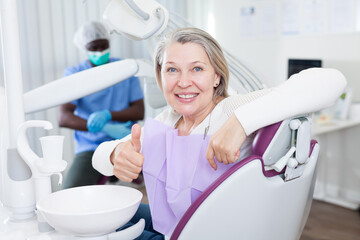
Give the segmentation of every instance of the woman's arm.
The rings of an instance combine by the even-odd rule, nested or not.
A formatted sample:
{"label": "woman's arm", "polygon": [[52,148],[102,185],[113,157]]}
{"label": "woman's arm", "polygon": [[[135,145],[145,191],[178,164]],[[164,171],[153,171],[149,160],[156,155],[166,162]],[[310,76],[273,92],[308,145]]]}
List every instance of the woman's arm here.
{"label": "woman's arm", "polygon": [[294,75],[282,84],[265,92],[266,94],[252,101],[237,108],[234,113],[220,129],[211,137],[207,153],[207,158],[211,166],[216,170],[216,164],[214,158],[215,155],[218,162],[231,163],[235,162],[239,155],[240,148],[248,135],[261,128],[293,116],[318,111],[332,105],[344,91],[346,86],[346,80],[342,73],[334,69],[328,69],[314,68],[306,70]]}
{"label": "woman's arm", "polygon": [[312,68],[293,75],[286,81],[278,86],[271,89],[269,93],[247,104],[241,106],[235,110],[235,114],[245,131],[247,135],[263,127],[277,122],[293,116],[319,111],[334,104],[335,102],[344,91],[347,84],[345,77],[341,72],[335,69]]}
{"label": "woman's arm", "polygon": [[110,157],[112,153],[117,146],[124,141],[120,140],[114,140],[112,141],[107,141],[100,144],[97,148],[93,155],[92,160],[92,165],[94,169],[95,169],[102,174],[106,176],[110,176],[114,175],[113,170],[114,167],[110,160]]}
{"label": "woman's arm", "polygon": [[[94,168],[101,173],[106,176],[110,176],[114,175],[123,181],[130,182],[138,177],[138,174],[141,172],[144,159],[143,155],[140,153],[141,145],[141,132],[142,130],[139,124],[135,124],[132,128],[131,135],[119,140],[105,142],[101,143],[94,153],[92,160],[92,164]],[[129,139],[126,142],[125,139]]]}

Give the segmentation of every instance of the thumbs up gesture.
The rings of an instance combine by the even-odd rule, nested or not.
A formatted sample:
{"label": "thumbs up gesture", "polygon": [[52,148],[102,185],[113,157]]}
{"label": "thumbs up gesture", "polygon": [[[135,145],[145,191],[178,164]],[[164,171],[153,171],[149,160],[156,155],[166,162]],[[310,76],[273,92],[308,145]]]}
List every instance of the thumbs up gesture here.
{"label": "thumbs up gesture", "polygon": [[140,136],[141,138],[141,128],[139,124],[134,124],[131,130],[131,139],[126,142],[120,144],[115,148],[110,157],[110,159],[114,166],[114,175],[123,181],[128,182],[132,182],[132,180],[137,179],[142,169],[143,164],[144,160],[144,156],[140,153],[141,145]]}

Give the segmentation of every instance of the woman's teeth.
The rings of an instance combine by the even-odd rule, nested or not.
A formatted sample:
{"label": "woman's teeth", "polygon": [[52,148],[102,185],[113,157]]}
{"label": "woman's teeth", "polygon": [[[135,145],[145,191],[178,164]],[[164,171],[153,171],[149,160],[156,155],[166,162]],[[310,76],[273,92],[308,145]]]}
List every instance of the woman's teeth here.
{"label": "woman's teeth", "polygon": [[178,95],[178,97],[186,99],[192,98],[198,95],[196,94],[189,94],[185,95]]}

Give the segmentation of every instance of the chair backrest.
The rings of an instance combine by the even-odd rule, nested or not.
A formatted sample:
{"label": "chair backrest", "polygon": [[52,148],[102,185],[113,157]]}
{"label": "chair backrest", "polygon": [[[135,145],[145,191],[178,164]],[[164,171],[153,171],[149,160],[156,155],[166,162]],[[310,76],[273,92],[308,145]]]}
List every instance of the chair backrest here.
{"label": "chair backrest", "polygon": [[307,219],[310,209],[315,179],[315,173],[319,147],[316,142],[312,140],[308,161],[298,167],[303,167],[301,176],[288,181],[284,181],[285,168],[280,172],[266,169],[263,158],[266,158],[267,165],[273,164],[288,152],[293,144],[294,131],[289,127],[291,119],[260,129],[254,140],[252,148],[252,155],[236,164],[213,183],[194,201],[177,225],[170,239],[217,239],[221,238],[228,239],[267,239],[290,240],[299,238]]}

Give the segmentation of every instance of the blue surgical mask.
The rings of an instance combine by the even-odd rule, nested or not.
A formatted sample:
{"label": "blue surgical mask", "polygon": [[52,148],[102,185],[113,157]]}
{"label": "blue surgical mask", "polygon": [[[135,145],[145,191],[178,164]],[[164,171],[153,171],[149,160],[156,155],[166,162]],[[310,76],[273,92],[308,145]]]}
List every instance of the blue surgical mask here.
{"label": "blue surgical mask", "polygon": [[90,61],[96,66],[98,66],[107,63],[109,61],[109,57],[110,53],[109,49],[107,49],[103,51],[88,51],[88,56]]}

